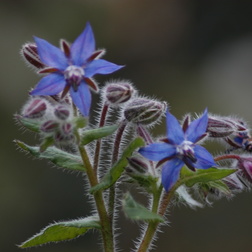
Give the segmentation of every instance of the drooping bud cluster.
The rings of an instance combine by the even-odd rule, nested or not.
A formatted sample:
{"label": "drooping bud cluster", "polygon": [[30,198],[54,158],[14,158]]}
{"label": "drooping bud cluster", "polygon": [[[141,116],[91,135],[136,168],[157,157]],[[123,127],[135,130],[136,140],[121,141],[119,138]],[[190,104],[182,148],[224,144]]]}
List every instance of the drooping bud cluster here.
{"label": "drooping bud cluster", "polygon": [[156,100],[144,98],[135,98],[125,107],[124,112],[125,119],[129,122],[136,124],[142,124],[147,126],[151,126],[158,122],[161,119],[165,112],[167,108],[167,104],[164,102],[160,102]]}
{"label": "drooping bud cluster", "polygon": [[[54,139],[54,142],[64,144],[65,142],[74,141],[74,134],[75,124],[73,118],[73,114],[72,107],[66,102],[60,103],[56,101],[54,103],[43,97],[34,97],[29,99],[23,108],[21,114],[18,118],[19,122],[24,126],[29,128],[32,125],[36,123],[38,128],[36,132],[40,132],[44,139],[49,138]],[[25,123],[21,118],[26,118]],[[27,125],[27,120],[30,122]]]}

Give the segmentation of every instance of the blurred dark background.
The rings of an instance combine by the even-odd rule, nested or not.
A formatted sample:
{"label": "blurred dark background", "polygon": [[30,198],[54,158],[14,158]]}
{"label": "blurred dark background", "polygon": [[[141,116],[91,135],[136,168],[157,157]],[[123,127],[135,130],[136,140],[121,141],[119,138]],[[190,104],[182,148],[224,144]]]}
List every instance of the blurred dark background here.
{"label": "blurred dark background", "polygon": [[[34,160],[17,150],[12,141],[16,138],[31,144],[38,142],[31,133],[25,133],[14,123],[13,114],[19,111],[26,99],[28,90],[36,84],[40,78],[25,65],[18,53],[23,43],[31,41],[33,35],[41,37],[57,45],[60,37],[72,42],[83,29],[89,20],[94,30],[98,48],[107,48],[106,59],[119,64],[126,64],[125,68],[109,76],[97,76],[98,83],[113,79],[130,79],[142,93],[169,102],[173,114],[180,118],[187,112],[201,113],[206,106],[213,113],[225,115],[233,114],[244,118],[252,126],[251,100],[252,90],[252,1],[192,0],[154,0],[45,0],[41,1],[27,0],[0,0],[0,73],[1,91],[0,95],[1,127],[0,223],[1,230],[0,241],[0,250],[6,252],[21,251],[16,246],[50,223],[60,220],[66,220],[89,215],[90,208],[84,192],[83,179],[80,175],[68,173],[54,168],[44,161]],[[171,226],[163,228],[158,240],[158,251],[186,252],[210,252],[251,251],[252,201],[252,193],[244,192],[230,201],[225,199],[215,202],[213,206],[195,211],[185,207],[170,208],[168,216]],[[99,250],[97,233],[90,232],[84,236],[71,242],[54,244],[28,250],[45,252],[70,251],[79,252],[83,251],[90,252]],[[122,251],[130,251],[131,240],[139,235],[135,223],[123,221],[123,228],[119,239]],[[164,134],[164,126],[161,126],[154,134]]]}

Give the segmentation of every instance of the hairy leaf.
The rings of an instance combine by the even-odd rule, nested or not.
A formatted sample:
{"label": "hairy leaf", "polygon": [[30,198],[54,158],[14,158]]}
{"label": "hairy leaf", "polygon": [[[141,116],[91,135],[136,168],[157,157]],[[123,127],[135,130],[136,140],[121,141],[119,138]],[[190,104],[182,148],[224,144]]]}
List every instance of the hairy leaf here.
{"label": "hairy leaf", "polygon": [[113,125],[109,126],[105,126],[100,128],[88,130],[84,131],[81,137],[81,144],[84,145],[85,145],[93,141],[110,135],[114,133],[118,127],[118,125]]}
{"label": "hairy leaf", "polygon": [[16,120],[23,126],[28,129],[34,132],[39,133],[40,131],[40,123],[36,120],[27,118],[20,115],[15,115]]}
{"label": "hairy leaf", "polygon": [[212,181],[219,180],[230,175],[231,174],[237,171],[236,169],[226,168],[222,168],[220,169],[216,168],[202,169],[198,169],[194,172],[190,170],[186,167],[184,166],[181,170],[180,178],[178,181],[179,185],[185,184],[186,186],[190,187],[197,183],[206,183]]}
{"label": "hairy leaf", "polygon": [[164,221],[163,217],[157,214],[152,212],[142,205],[136,202],[129,193],[126,193],[122,202],[123,209],[126,216],[131,219],[141,221],[146,221],[150,222],[151,221],[164,222]]}
{"label": "hairy leaf", "polygon": [[144,146],[144,142],[143,139],[138,137],[139,138],[134,139],[124,151],[121,157],[115,164],[107,173],[103,178],[101,182],[97,185],[91,188],[89,192],[94,193],[99,190],[104,190],[108,188],[114,184],[119,178],[123,172],[125,167],[127,166],[128,162],[127,158],[131,156],[134,150],[135,150],[140,147]]}
{"label": "hairy leaf", "polygon": [[45,151],[41,152],[39,147],[30,146],[20,141],[16,140],[15,141],[15,142],[19,147],[33,156],[37,157],[38,158],[46,159],[50,161],[56,165],[62,168],[84,172],[86,170],[82,163],[82,161],[80,157],[76,155],[66,152],[55,147],[48,147]]}
{"label": "hairy leaf", "polygon": [[55,223],[48,226],[42,230],[37,234],[26,241],[19,246],[19,247],[24,248],[32,247],[44,244],[51,242],[56,242],[74,239],[75,238],[86,233],[89,229],[100,229],[100,223],[98,217],[94,216],[85,218],[69,221],[64,221]]}

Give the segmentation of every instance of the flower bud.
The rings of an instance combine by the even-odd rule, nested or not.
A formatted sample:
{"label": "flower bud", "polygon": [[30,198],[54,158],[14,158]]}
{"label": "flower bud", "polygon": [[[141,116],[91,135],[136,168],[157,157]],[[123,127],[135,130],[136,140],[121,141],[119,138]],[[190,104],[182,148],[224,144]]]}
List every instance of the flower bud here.
{"label": "flower bud", "polygon": [[43,64],[45,63],[42,63],[39,57],[36,44],[32,43],[28,43],[24,45],[21,50],[21,55],[23,56],[27,63],[28,63],[37,69],[41,69],[46,67],[47,66]]}
{"label": "flower bud", "polygon": [[33,98],[35,99],[31,99],[24,107],[22,112],[22,116],[29,118],[35,119],[36,118],[40,118],[45,114],[49,104],[48,103],[45,99],[37,98]]}
{"label": "flower bud", "polygon": [[243,158],[241,155],[241,157],[238,161],[237,165],[236,165],[239,170],[240,170],[239,174],[243,175],[241,176],[243,177],[251,183],[252,183],[252,157],[247,156],[249,157],[244,156]]}
{"label": "flower bud", "polygon": [[73,126],[72,124],[68,122],[69,123],[65,123],[61,125],[60,124],[60,128],[59,130],[56,134],[55,137],[56,141],[62,142],[67,141],[73,140],[74,139],[73,130]]}
{"label": "flower bud", "polygon": [[66,106],[60,105],[61,106],[57,106],[54,111],[55,116],[59,119],[64,120],[66,120],[70,115],[70,111]]}
{"label": "flower bud", "polygon": [[234,133],[235,133],[248,130],[247,129],[247,128],[243,122],[241,120],[235,119],[231,117],[211,116],[210,115],[208,119],[208,123],[207,132],[208,132],[210,137],[226,137]]}
{"label": "flower bud", "polygon": [[228,176],[223,179],[223,181],[228,187],[231,191],[237,191],[237,190],[239,191],[244,189],[244,185],[241,181],[237,176],[236,174],[232,174]]}
{"label": "flower bud", "polygon": [[130,84],[126,82],[117,82],[119,83],[114,83],[108,84],[105,88],[105,96],[107,100],[108,101],[112,104],[116,105],[121,104],[129,100],[132,96],[135,90],[134,89],[131,84]]}
{"label": "flower bud", "polygon": [[162,116],[167,108],[167,104],[164,102],[160,102],[155,100],[151,100],[146,98],[136,98],[125,107],[124,114],[125,118],[130,122],[138,124],[138,123],[141,124],[150,126],[159,121]]}
{"label": "flower bud", "polygon": [[148,160],[144,159],[140,156],[136,156],[134,157],[128,158],[128,162],[129,166],[127,169],[128,172],[131,172],[136,171],[141,173],[145,173],[148,172],[149,166],[150,165],[146,162],[150,162]]}
{"label": "flower bud", "polygon": [[53,120],[49,120],[47,121],[42,124],[40,129],[42,129],[40,130],[46,133],[54,132],[58,127],[60,125],[55,121]]}

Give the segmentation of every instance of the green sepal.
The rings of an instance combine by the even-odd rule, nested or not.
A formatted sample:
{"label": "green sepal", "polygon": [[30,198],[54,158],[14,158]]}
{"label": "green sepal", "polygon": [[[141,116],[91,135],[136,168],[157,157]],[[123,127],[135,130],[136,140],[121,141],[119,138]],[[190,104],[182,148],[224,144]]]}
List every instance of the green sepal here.
{"label": "green sepal", "polygon": [[88,130],[84,131],[81,136],[81,145],[85,145],[95,140],[108,136],[112,134],[117,130],[118,126],[119,125],[113,125],[109,126],[105,126],[100,128]]}
{"label": "green sepal", "polygon": [[40,129],[41,123],[35,119],[30,119],[17,114],[18,115],[15,115],[16,120],[23,126],[28,129],[34,132],[39,133],[40,131]]}
{"label": "green sepal", "polygon": [[196,169],[196,171],[192,171],[186,167],[185,166],[181,168],[180,178],[177,183],[180,185],[184,184],[189,187],[192,187],[194,184],[199,183],[206,183],[212,181],[219,180],[228,176],[237,171],[237,169],[225,168],[220,168],[222,169],[217,168],[201,169]]}
{"label": "green sepal", "polygon": [[131,182],[136,183],[141,187],[145,188],[147,192],[153,193],[157,191],[158,189],[158,188],[157,184],[158,178],[148,174],[136,173],[132,172],[134,173],[127,173],[127,175],[131,177],[131,180],[130,180],[126,182]]}
{"label": "green sepal", "polygon": [[122,203],[123,210],[126,216],[131,219],[134,220],[140,221],[155,222],[164,222],[164,218],[156,213],[154,213],[149,210],[144,206],[141,204],[137,203],[129,193],[126,193],[123,198]]}
{"label": "green sepal", "polygon": [[81,158],[79,156],[66,152],[55,147],[49,147],[43,152],[40,151],[40,147],[32,146],[30,146],[20,141],[16,140],[14,142],[23,150],[36,157],[37,158],[41,158],[46,159],[50,161],[56,165],[62,168],[83,172],[86,171],[85,167],[83,166]]}
{"label": "green sepal", "polygon": [[43,141],[40,146],[40,152],[44,152],[46,149],[54,144],[54,138],[52,137],[46,137]]}
{"label": "green sepal", "polygon": [[92,216],[93,217],[89,217],[75,220],[58,222],[50,225],[45,228],[35,235],[26,241],[19,245],[20,248],[25,248],[37,246],[45,244],[51,242],[57,242],[69,240],[76,238],[81,235],[85,234],[89,229],[99,229],[101,228],[100,223],[98,217]]}
{"label": "green sepal", "polygon": [[87,125],[87,121],[88,122],[86,118],[82,117],[75,117],[74,119],[74,123],[76,128],[83,128]]}
{"label": "green sepal", "polygon": [[94,193],[100,190],[104,190],[108,188],[114,184],[119,178],[123,172],[125,167],[127,166],[128,162],[127,158],[131,156],[133,152],[134,151],[138,148],[142,147],[145,143],[143,139],[139,137],[137,137],[129,144],[122,154],[121,158],[120,158],[106,174],[103,178],[100,183],[90,189],[90,193]]}
{"label": "green sepal", "polygon": [[211,181],[207,183],[201,183],[200,182],[199,187],[202,189],[207,192],[211,190],[211,189],[215,189],[227,196],[231,196],[232,193],[231,192],[228,186],[223,181],[219,180],[216,181]]}

